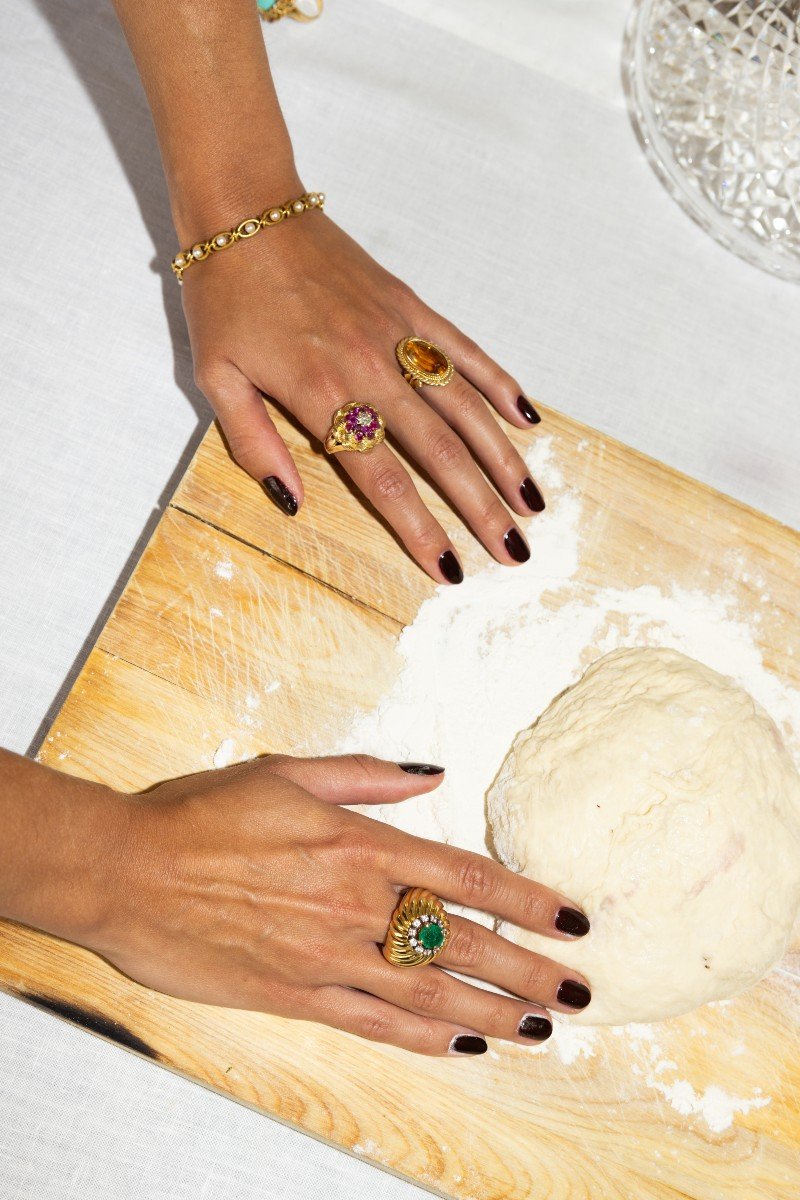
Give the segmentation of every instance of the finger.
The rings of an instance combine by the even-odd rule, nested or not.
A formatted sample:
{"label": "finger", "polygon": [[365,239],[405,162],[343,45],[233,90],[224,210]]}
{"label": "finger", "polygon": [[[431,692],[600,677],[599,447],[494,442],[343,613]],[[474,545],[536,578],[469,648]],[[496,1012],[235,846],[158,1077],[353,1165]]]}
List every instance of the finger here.
{"label": "finger", "polygon": [[422,501],[409,474],[389,447],[383,444],[365,454],[350,452],[338,455],[343,467],[367,498],[394,529],[412,556],[436,582],[460,583],[463,579],[463,571],[450,540],[442,527]]}
{"label": "finger", "polygon": [[233,458],[248,474],[261,483],[267,496],[287,516],[295,516],[303,500],[303,485],[294,461],[268,413],[261,392],[232,363],[219,365],[200,376],[202,389],[214,410]]}
{"label": "finger", "polygon": [[403,1008],[353,988],[331,985],[316,989],[315,998],[311,1001],[309,1016],[320,1022],[376,1042],[392,1044],[414,1052],[435,1056],[451,1054],[461,1057],[485,1053],[488,1045],[482,1037],[463,1025],[414,1014]]}
{"label": "finger", "polygon": [[393,803],[430,792],[440,785],[444,776],[444,768],[426,763],[396,763],[384,761],[367,755],[354,754],[316,758],[295,758],[279,755],[272,756],[264,762],[267,770],[300,786],[320,799],[335,804],[376,804]]}
{"label": "finger", "polygon": [[434,964],[412,967],[400,967],[386,961],[378,948],[374,947],[373,952],[359,959],[354,982],[365,991],[419,1016],[436,1020],[461,1024],[475,1030],[481,1034],[530,1045],[532,1041],[544,1041],[552,1032],[552,1024],[543,1006],[473,986],[455,978]]}
{"label": "finger", "polygon": [[416,886],[427,888],[443,899],[498,916],[519,926],[554,938],[582,936],[589,932],[589,921],[580,908],[565,896],[503,866],[487,856],[459,849],[403,832],[383,825],[385,842],[396,878],[391,881],[403,887]]}
{"label": "finger", "polygon": [[445,387],[422,387],[421,393],[430,406],[456,431],[477,457],[509,506],[519,514],[529,516],[531,512],[541,512],[545,506],[545,501],[536,483],[530,476],[526,463],[498,423],[481,394],[457,372]]}
{"label": "finger", "polygon": [[418,333],[443,349],[450,355],[457,369],[496,409],[504,417],[519,428],[529,428],[541,421],[540,415],[515,379],[483,351],[481,347],[450,322],[431,310],[426,310],[422,316],[417,318]]}
{"label": "finger", "polygon": [[569,1013],[586,1007],[591,997],[590,985],[585,976],[550,959],[510,942],[496,933],[468,919],[450,915],[450,934],[445,948],[436,960],[439,965],[469,976],[479,978],[516,995],[554,1009]]}
{"label": "finger", "polygon": [[393,382],[382,404],[388,430],[442,489],[489,551],[499,561],[508,565],[525,562],[530,556],[528,545],[517,525],[512,521],[507,509],[490,486],[461,438],[413,389],[401,381],[398,385]]}

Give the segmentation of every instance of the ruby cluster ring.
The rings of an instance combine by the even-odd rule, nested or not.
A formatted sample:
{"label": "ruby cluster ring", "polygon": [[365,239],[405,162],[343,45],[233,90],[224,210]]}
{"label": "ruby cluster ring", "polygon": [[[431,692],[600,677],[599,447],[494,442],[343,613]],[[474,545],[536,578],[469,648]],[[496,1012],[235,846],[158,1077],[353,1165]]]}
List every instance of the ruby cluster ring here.
{"label": "ruby cluster ring", "polygon": [[330,429],[325,440],[325,449],[330,454],[348,451],[367,452],[385,440],[385,422],[379,412],[372,406],[361,402],[350,402],[337,410],[333,417]]}

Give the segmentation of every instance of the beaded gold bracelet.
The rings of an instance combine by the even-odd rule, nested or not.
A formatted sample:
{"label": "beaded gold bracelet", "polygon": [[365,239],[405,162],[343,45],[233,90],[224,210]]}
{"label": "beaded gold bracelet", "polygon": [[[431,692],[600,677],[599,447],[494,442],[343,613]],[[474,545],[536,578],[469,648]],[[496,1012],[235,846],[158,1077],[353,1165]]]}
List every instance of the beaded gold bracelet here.
{"label": "beaded gold bracelet", "polygon": [[211,255],[227,248],[239,240],[250,238],[263,229],[275,226],[285,219],[298,216],[309,210],[324,208],[325,193],[312,192],[267,209],[259,216],[246,218],[233,228],[223,230],[207,239],[198,242],[186,250],[179,251],[172,261],[171,266],[180,284],[184,273],[193,263],[204,261]]}

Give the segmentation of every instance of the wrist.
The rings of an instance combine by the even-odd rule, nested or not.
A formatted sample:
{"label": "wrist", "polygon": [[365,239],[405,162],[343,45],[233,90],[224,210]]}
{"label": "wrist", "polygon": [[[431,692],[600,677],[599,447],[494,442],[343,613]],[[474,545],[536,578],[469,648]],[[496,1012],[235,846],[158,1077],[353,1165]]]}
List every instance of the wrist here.
{"label": "wrist", "polygon": [[218,231],[237,224],[246,217],[258,215],[267,208],[303,194],[304,188],[295,164],[290,145],[279,154],[271,155],[237,153],[236,159],[211,165],[205,163],[195,168],[188,166],[176,171],[170,178],[169,186],[173,218],[178,244],[183,248]]}
{"label": "wrist", "polygon": [[6,842],[0,853],[0,912],[7,918],[94,949],[113,908],[115,874],[124,857],[129,823],[126,798],[102,785],[69,776],[4,753],[2,779]]}

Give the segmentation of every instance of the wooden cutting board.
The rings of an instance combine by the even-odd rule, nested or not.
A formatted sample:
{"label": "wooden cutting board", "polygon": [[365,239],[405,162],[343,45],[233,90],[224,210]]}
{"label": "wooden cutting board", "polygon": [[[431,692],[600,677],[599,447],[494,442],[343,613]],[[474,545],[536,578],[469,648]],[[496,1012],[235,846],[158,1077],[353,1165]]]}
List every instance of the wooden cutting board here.
{"label": "wooden cutting board", "polygon": [[[180,1002],[139,987],[89,952],[10,923],[0,924],[0,986],[231,1097],[447,1196],[478,1200],[679,1199],[787,1200],[800,1192],[800,979],[791,961],[746,995],[658,1027],[659,1058],[676,1061],[690,1093],[670,1099],[658,1086],[661,1068],[644,1043],[603,1030],[591,1056],[565,1057],[498,1042],[474,1060],[427,1059],[307,1023]],[[298,519],[286,520],[227,458],[215,429],[209,432],[45,741],[40,758],[53,766],[128,790],[208,766],[233,732],[236,758],[266,751],[302,752],[315,744],[315,731],[343,732],[354,709],[373,705],[393,681],[396,636],[433,588],[360,501],[343,477],[291,425],[279,422],[305,479],[308,501]],[[800,535],[565,418],[547,411],[538,432],[514,435],[522,448],[535,436],[550,436],[553,455],[566,480],[583,495],[585,529],[578,584],[630,586],[656,581],[716,591],[726,586],[755,624],[767,668],[800,688]],[[712,1127],[691,1101],[712,1085],[735,1097],[769,1100]],[[440,499],[422,483],[423,494],[451,530],[468,567],[486,560]],[[262,701],[255,717],[246,700],[255,691]]]}

